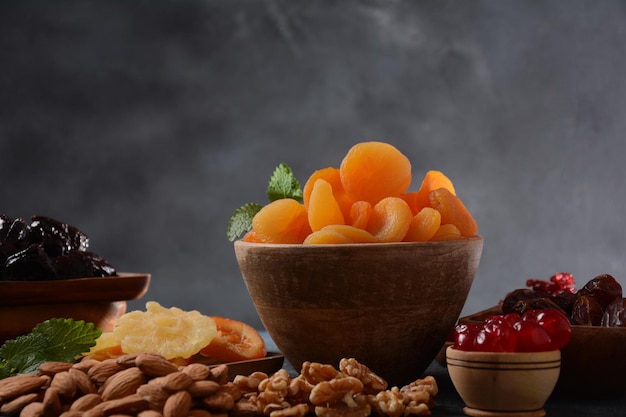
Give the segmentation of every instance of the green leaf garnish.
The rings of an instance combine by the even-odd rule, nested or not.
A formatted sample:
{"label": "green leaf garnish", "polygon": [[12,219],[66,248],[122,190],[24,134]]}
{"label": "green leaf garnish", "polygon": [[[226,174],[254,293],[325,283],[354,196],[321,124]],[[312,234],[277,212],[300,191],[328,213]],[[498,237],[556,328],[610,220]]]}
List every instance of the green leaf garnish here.
{"label": "green leaf garnish", "polygon": [[30,333],[5,342],[0,348],[0,378],[22,373],[35,373],[40,365],[45,362],[52,361],[73,362],[82,354],[88,351],[96,343],[96,339],[102,334],[102,330],[95,328],[94,323],[88,323],[71,319],[65,319],[53,318],[45,321],[37,325]]}
{"label": "green leaf garnish", "polygon": [[[281,163],[275,169],[269,181],[267,192],[269,203],[280,199],[289,198],[293,199],[301,203],[303,202],[303,193],[301,189],[299,181],[295,178],[291,169],[287,164]],[[252,229],[252,221],[255,215],[261,210],[262,206],[255,203],[248,203],[235,210],[229,221],[227,229],[227,238],[232,242]]]}
{"label": "green leaf garnish", "polygon": [[280,199],[291,198],[301,203],[302,203],[303,194],[298,181],[293,174],[291,168],[284,163],[280,163],[273,173],[269,181],[267,192],[268,198],[270,202]]}
{"label": "green leaf garnish", "polygon": [[251,230],[252,226],[252,220],[256,214],[262,207],[261,205],[254,203],[248,203],[235,210],[235,211],[229,221],[227,232],[227,237],[231,242],[237,239],[241,235]]}

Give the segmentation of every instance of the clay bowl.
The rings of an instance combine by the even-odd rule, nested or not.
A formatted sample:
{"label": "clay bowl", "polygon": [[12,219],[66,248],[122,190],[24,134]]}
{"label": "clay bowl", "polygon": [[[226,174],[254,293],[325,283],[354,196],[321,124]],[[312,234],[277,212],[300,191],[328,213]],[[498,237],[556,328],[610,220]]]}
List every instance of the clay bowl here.
{"label": "clay bowl", "polygon": [[470,416],[516,416],[539,417],[545,415],[544,405],[553,391],[559,376],[561,361],[561,354],[560,350],[544,352],[517,353],[468,352],[448,347],[446,353],[448,370],[452,383],[466,406],[463,411]]}
{"label": "clay bowl", "polygon": [[394,385],[406,384],[418,378],[435,357],[456,322],[465,302],[478,267],[484,239],[478,237],[443,242],[364,244],[311,245],[260,244],[237,241],[233,244],[243,278],[259,316],[270,336],[289,362],[298,370],[304,361],[319,362],[337,366],[341,358],[355,358]]}
{"label": "clay bowl", "polygon": [[[560,377],[554,392],[554,396],[575,398],[581,396],[599,398],[622,397],[626,392],[626,353],[624,349],[626,345],[626,327],[605,327],[572,325],[572,340],[562,351],[562,364]],[[499,305],[462,318],[459,322],[481,322],[486,316],[503,313]],[[593,381],[592,385],[581,382],[583,381]]]}
{"label": "clay bowl", "polygon": [[29,333],[37,324],[51,318],[70,318],[94,323],[96,327],[106,331],[112,330],[115,320],[126,312],[126,300],[138,299],[144,295],[148,288],[150,281],[150,274],[119,273],[118,276],[46,281],[0,281],[0,343],[17,336]]}

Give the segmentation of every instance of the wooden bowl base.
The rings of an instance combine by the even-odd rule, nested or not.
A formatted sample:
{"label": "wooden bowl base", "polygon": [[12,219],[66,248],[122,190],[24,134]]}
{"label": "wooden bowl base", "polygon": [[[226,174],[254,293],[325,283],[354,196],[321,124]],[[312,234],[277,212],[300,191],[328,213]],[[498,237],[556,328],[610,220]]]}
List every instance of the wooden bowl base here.
{"label": "wooden bowl base", "polygon": [[489,411],[481,410],[469,407],[465,407],[463,410],[466,415],[473,417],[543,417],[547,414],[544,409],[528,411],[511,412],[507,412]]}

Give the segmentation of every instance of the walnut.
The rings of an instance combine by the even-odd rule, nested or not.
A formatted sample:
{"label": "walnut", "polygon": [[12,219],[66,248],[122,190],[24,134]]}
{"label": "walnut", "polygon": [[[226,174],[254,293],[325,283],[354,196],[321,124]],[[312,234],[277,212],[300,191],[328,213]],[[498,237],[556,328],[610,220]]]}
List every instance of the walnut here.
{"label": "walnut", "polygon": [[397,387],[392,387],[391,389],[379,392],[375,395],[368,396],[368,399],[374,413],[379,416],[396,417],[402,416],[405,411],[404,396]]}
{"label": "walnut", "polygon": [[291,403],[295,404],[302,403],[307,403],[309,399],[309,396],[314,386],[314,385],[310,383],[301,375],[297,376],[299,377],[293,378],[290,382],[288,392],[288,397]]}
{"label": "walnut", "polygon": [[310,410],[309,405],[304,403],[300,403],[290,407],[273,411],[268,415],[271,417],[304,417],[308,415]]}
{"label": "walnut", "polygon": [[286,370],[281,369],[268,378],[261,381],[258,386],[257,406],[264,414],[269,415],[272,411],[285,409],[291,406],[287,400],[290,378]]}
{"label": "walnut", "polygon": [[268,378],[268,374],[261,372],[255,372],[247,376],[240,375],[235,376],[233,383],[243,392],[257,392],[260,382]]}
{"label": "walnut", "polygon": [[344,377],[340,378],[321,382],[314,386],[309,397],[309,401],[314,405],[333,404],[342,401],[352,407],[356,406],[353,396],[361,393],[363,389],[363,384],[359,379],[352,377]]}
{"label": "walnut", "polygon": [[320,382],[326,381],[343,376],[335,367],[331,365],[305,361],[302,366],[301,371],[301,375],[305,378],[307,382],[314,385]]}
{"label": "walnut", "polygon": [[344,358],[340,360],[339,369],[345,374],[357,378],[363,383],[364,387],[363,392],[367,394],[374,394],[387,389],[388,385],[385,380],[373,372],[366,366],[360,363],[354,358]]}
{"label": "walnut", "polygon": [[351,407],[346,404],[341,404],[331,407],[315,406],[315,413],[317,417],[366,417],[370,415],[371,411],[371,407],[366,402],[355,407]]}

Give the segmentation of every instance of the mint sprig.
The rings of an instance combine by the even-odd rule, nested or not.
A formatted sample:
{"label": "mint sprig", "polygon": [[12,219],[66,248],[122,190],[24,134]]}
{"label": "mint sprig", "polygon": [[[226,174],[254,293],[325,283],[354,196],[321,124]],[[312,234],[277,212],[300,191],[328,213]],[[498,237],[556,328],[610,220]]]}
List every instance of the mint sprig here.
{"label": "mint sprig", "polygon": [[96,343],[96,339],[103,333],[100,329],[95,328],[94,324],[80,320],[53,318],[38,324],[30,333],[5,342],[0,348],[0,379],[17,374],[28,373],[35,373],[40,365],[45,362],[52,361],[73,362],[82,354],[86,352]]}
{"label": "mint sprig", "polygon": [[[290,167],[284,163],[280,163],[275,169],[269,180],[267,191],[268,202],[272,202],[281,199],[290,198],[302,203],[303,199],[303,193],[299,182],[295,177]],[[252,221],[255,215],[261,210],[262,206],[256,203],[247,203],[235,210],[229,221],[227,229],[227,237],[231,242],[235,240],[252,229]]]}

